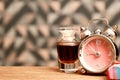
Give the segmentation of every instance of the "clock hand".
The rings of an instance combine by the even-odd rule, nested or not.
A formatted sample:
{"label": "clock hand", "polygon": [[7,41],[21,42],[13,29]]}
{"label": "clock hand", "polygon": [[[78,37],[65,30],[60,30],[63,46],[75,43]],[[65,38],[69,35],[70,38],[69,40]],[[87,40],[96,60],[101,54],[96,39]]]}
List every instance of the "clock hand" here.
{"label": "clock hand", "polygon": [[98,53],[98,48],[99,42],[100,41],[96,40],[96,50]]}
{"label": "clock hand", "polygon": [[[90,45],[88,45],[89,49],[93,51],[94,52],[87,54],[90,55],[95,55],[96,57],[100,57],[101,56],[99,51],[97,49],[97,51]],[[98,48],[98,47],[97,46],[97,48]]]}
{"label": "clock hand", "polygon": [[95,54],[96,52],[91,45],[88,45],[89,49],[90,48]]}
{"label": "clock hand", "polygon": [[99,53],[99,48],[98,47],[100,43],[99,40],[96,40],[96,53],[95,53],[97,57],[100,57],[101,55],[100,51]]}

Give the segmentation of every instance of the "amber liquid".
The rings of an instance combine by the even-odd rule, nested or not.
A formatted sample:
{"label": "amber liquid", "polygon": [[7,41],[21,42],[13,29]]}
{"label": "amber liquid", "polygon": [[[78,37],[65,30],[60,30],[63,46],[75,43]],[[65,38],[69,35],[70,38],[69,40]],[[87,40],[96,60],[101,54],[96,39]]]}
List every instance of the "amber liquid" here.
{"label": "amber liquid", "polygon": [[74,63],[77,59],[78,61],[78,51],[79,43],[70,43],[64,42],[66,43],[57,43],[57,47],[58,57],[60,61],[60,62],[65,63]]}

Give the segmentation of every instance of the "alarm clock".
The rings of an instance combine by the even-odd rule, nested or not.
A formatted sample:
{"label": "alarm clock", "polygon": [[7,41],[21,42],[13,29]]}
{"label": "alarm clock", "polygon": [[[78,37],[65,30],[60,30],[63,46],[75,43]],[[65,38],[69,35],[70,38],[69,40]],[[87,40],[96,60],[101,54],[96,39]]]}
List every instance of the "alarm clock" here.
{"label": "alarm clock", "polygon": [[102,34],[102,31],[99,29],[95,30],[95,32],[93,33],[88,30],[89,29],[84,29],[83,27],[81,34],[82,41],[80,42],[79,49],[79,59],[82,67],[81,70],[82,73],[102,73],[106,71],[113,63],[116,59],[116,47],[114,43],[114,41],[116,37],[116,32],[117,26],[115,25],[114,27],[110,27],[108,23],[108,20],[104,19],[95,19],[91,21],[101,20],[106,21],[106,23],[108,27]]}

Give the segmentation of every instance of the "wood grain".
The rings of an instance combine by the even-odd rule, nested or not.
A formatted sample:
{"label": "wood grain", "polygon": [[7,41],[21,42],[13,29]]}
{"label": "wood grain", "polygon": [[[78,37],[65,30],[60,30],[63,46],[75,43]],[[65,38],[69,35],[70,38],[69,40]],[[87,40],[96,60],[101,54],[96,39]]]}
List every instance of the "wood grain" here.
{"label": "wood grain", "polygon": [[78,72],[70,74],[62,72],[59,71],[57,67],[43,67],[37,66],[39,67],[31,66],[24,66],[20,67],[12,66],[6,66],[8,67],[4,66],[1,66],[0,69],[0,80],[107,80],[106,76],[100,75],[82,75]]}

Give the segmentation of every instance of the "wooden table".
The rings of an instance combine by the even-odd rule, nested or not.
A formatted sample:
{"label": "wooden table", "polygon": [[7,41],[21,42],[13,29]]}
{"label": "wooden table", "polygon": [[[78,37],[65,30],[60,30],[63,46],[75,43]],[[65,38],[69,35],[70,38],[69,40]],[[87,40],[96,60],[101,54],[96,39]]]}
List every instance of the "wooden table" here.
{"label": "wooden table", "polygon": [[107,80],[106,76],[100,75],[82,75],[78,72],[70,74],[62,72],[59,71],[57,67],[46,67],[36,66],[38,67],[34,66],[24,66],[20,67],[14,66],[0,66],[0,80]]}

